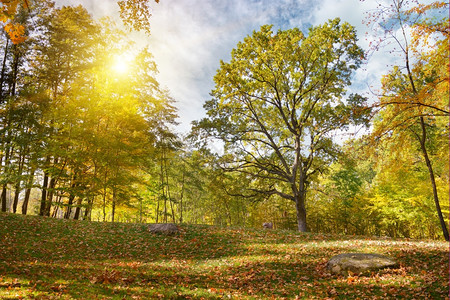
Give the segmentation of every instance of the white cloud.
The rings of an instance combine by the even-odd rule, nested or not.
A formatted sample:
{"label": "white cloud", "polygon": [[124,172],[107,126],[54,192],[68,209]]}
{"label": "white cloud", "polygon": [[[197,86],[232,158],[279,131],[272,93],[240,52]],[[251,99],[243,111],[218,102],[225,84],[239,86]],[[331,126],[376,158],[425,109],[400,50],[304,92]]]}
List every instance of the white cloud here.
{"label": "white cloud", "polygon": [[285,0],[281,1],[245,1],[195,0],[189,1],[175,0],[173,1],[162,1],[155,7],[152,18],[152,34],[149,40],[150,47],[159,66],[160,72],[159,78],[162,83],[167,86],[178,103],[180,118],[182,122],[181,131],[189,130],[189,123],[204,116],[203,103],[210,98],[209,93],[214,86],[213,78],[221,60],[228,60],[232,49],[246,36],[254,30],[258,30],[261,25],[276,22],[278,27],[291,27],[293,22],[297,26],[302,25],[302,18],[293,19],[293,16],[308,15],[306,1]]}
{"label": "white cloud", "polygon": [[[228,61],[232,49],[245,37],[264,24],[274,24],[275,29],[280,28],[284,29],[298,27],[305,31],[311,25],[317,25],[337,16],[356,27],[360,38],[360,45],[365,49],[369,48],[365,33],[368,29],[362,22],[365,17],[364,12],[373,8],[377,1],[371,0],[323,0],[319,1],[297,0],[280,0],[276,1],[266,0],[161,0],[159,4],[154,4],[153,16],[151,18],[151,37],[140,34],[133,34],[138,45],[149,45],[149,49],[153,53],[160,72],[158,78],[162,85],[166,87],[177,102],[181,122],[180,131],[185,132],[189,130],[191,121],[204,117],[203,102],[210,99],[209,93],[214,86],[213,78],[221,60]],[[355,74],[355,90],[362,90],[369,85],[378,85],[380,76],[386,72],[390,57],[377,52],[366,65]],[[110,16],[118,20],[118,8],[116,0],[95,1],[85,0],[56,0],[59,5],[74,5],[83,4],[95,17]]]}

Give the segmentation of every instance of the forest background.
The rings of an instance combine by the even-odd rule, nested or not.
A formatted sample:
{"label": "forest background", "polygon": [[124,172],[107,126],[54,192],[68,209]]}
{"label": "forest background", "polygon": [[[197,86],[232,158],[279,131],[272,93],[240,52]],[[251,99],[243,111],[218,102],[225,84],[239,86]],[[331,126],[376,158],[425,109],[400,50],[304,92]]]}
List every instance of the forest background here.
{"label": "forest background", "polygon": [[[276,228],[318,232],[417,238],[448,238],[449,190],[448,13],[448,3],[439,1],[428,5],[395,0],[369,14],[366,21],[377,29],[382,28],[379,41],[364,51],[357,46],[353,26],[335,19],[302,33],[295,29],[275,31],[270,26],[262,27],[236,46],[229,62],[222,62],[214,80],[216,85],[205,105],[207,117],[194,123],[190,134],[182,135],[176,132],[177,116],[176,101],[157,79],[157,66],[149,48],[142,48],[132,57],[123,55],[135,47],[110,19],[95,20],[82,6],[57,7],[51,0],[28,3],[6,12],[4,21],[11,20],[5,27],[1,42],[0,110],[1,210],[7,212],[97,221],[144,222],[166,222],[258,227],[264,222],[272,222]],[[370,52],[392,41],[396,45],[398,64],[387,69],[374,100],[346,92],[353,74]],[[313,88],[300,91],[306,97],[292,103],[300,70],[311,69],[305,84],[316,82]],[[135,13],[143,11],[123,2],[124,18],[137,28],[150,29]],[[356,126],[368,134],[351,136],[343,142],[341,136],[347,129],[354,133]],[[284,123],[283,113],[290,104],[293,108],[291,116],[300,122]],[[256,103],[255,95],[280,101]],[[287,74],[287,84],[279,87],[277,79]],[[253,79],[263,78],[268,82],[259,87]],[[211,142],[222,147],[222,151],[211,151]],[[291,53],[305,55],[303,60],[292,59]],[[278,74],[275,66],[290,60]],[[321,86],[320,93],[310,93],[316,86]],[[299,61],[308,66],[304,68],[294,64]],[[305,128],[303,136],[296,134]],[[328,49],[316,45],[329,45]]]}

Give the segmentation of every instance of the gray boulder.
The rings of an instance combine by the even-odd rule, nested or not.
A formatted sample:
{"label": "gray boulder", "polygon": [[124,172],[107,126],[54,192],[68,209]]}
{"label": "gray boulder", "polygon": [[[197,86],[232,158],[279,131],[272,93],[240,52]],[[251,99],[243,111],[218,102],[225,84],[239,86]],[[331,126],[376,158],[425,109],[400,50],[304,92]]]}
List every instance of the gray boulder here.
{"label": "gray boulder", "polygon": [[327,262],[327,267],[332,273],[345,275],[351,272],[357,274],[380,270],[386,268],[398,268],[398,263],[391,258],[383,255],[378,254],[362,253],[343,253],[345,254],[340,254],[333,257]]}
{"label": "gray boulder", "polygon": [[263,223],[263,228],[268,229],[273,229],[273,223],[269,222],[265,222],[267,223]]}
{"label": "gray boulder", "polygon": [[175,234],[179,232],[180,231],[178,227],[175,224],[171,223],[163,223],[161,224],[150,224],[149,229],[150,232],[152,233],[167,234],[165,235]]}

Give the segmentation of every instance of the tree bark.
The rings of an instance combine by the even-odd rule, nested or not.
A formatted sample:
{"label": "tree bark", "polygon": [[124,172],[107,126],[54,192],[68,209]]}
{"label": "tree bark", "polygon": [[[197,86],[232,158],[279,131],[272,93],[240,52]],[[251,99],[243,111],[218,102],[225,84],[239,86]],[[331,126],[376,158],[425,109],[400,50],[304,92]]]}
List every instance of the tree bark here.
{"label": "tree bark", "polygon": [[73,199],[74,201],[75,196],[72,192],[69,196],[68,203],[66,211],[64,215],[64,219],[69,219],[72,211]]}
{"label": "tree bark", "polygon": [[[433,196],[438,216],[445,241],[449,241],[449,235],[447,227],[444,220],[439,202],[434,173],[431,162],[429,158],[428,153],[426,147],[426,142],[427,138],[426,133],[425,121],[423,116],[420,116],[421,136],[416,134],[420,144],[422,152],[424,158],[428,169],[433,192]],[[402,23],[401,26],[405,38],[406,46],[404,51],[405,57],[405,64],[412,92],[416,96],[420,95],[419,94],[416,88],[412,72],[410,67],[409,54],[409,49],[405,32],[403,25]],[[399,11],[400,7],[398,7],[398,13]]]}
{"label": "tree bark", "polygon": [[51,208],[53,204],[54,188],[55,190],[56,182],[56,178],[54,177],[52,177],[50,181],[49,189],[48,194],[48,198],[46,204],[45,212],[45,216],[50,216]]}
{"label": "tree bark", "polygon": [[306,219],[305,196],[299,195],[295,201],[296,207],[297,224],[299,233],[300,232],[307,232],[308,230]]}
{"label": "tree bark", "polygon": [[15,185],[15,191],[13,203],[13,213],[16,213],[18,204],[19,197],[20,191],[20,180],[18,180]]}
{"label": "tree bark", "polygon": [[93,195],[90,199],[88,196],[87,201],[87,205],[85,210],[83,219],[86,220],[91,220],[91,212],[93,204],[94,199]]}
{"label": "tree bark", "polygon": [[31,187],[28,187],[25,192],[25,195],[24,200],[22,204],[22,214],[25,215],[27,214],[27,211],[30,197],[31,191]]}
{"label": "tree bark", "polygon": [[13,205],[13,213],[16,213],[19,199],[19,195],[21,190],[21,184],[22,180],[20,179],[22,176],[23,168],[24,168],[26,153],[24,152],[27,152],[23,147],[20,155],[19,164],[17,172],[17,179],[15,185],[15,191]]}
{"label": "tree bark", "polygon": [[47,195],[48,181],[49,177],[47,172],[44,173],[44,178],[42,186],[41,200],[40,207],[39,215],[42,216],[46,215],[45,214],[46,207]]}
{"label": "tree bark", "polygon": [[77,203],[77,205],[74,216],[74,220],[78,220],[80,216],[81,212],[81,210],[82,198],[78,198]]}
{"label": "tree bark", "polygon": [[29,176],[26,188],[24,200],[22,206],[22,214],[26,215],[27,213],[28,206],[31,193],[32,185],[33,184],[35,169],[31,170]]}
{"label": "tree bark", "polygon": [[[13,150],[11,146],[11,140],[10,142],[11,137],[8,137],[8,140],[5,145],[6,151],[4,159],[4,173],[7,174],[10,172],[8,169],[10,165],[10,158],[12,154]],[[7,190],[8,182],[5,182],[2,187],[1,201],[2,205],[1,203],[2,209],[1,207],[2,212],[6,212],[7,210]],[[7,128],[11,125],[10,124],[9,120],[6,124],[5,128]]]}
{"label": "tree bark", "polygon": [[182,180],[182,182],[180,198],[180,223],[183,223],[183,201],[185,185],[185,171],[183,167]]}
{"label": "tree bark", "polygon": [[0,79],[0,103],[2,103],[4,102],[3,93],[3,86],[5,79],[6,63],[8,51],[9,42],[9,38],[7,36],[6,41],[6,43],[3,60],[2,67],[2,69]]}
{"label": "tree bark", "polygon": [[73,202],[75,198],[75,193],[74,191],[77,186],[76,180],[77,182],[77,177],[76,172],[75,174],[72,178],[72,181],[68,203],[64,216],[64,219],[69,219],[72,211]]}
{"label": "tree bark", "polygon": [[1,208],[2,212],[6,212],[7,210],[7,186],[6,182],[3,186],[1,196]]}
{"label": "tree bark", "polygon": [[117,189],[113,188],[112,206],[112,222],[116,221],[115,220],[115,216],[116,200],[116,190]]}
{"label": "tree bark", "polygon": [[425,160],[428,169],[433,192],[433,196],[435,204],[443,235],[446,241],[449,241],[449,233],[442,213],[440,205],[439,200],[436,183],[433,168],[431,162],[429,158],[425,143],[426,141],[426,129],[425,124],[424,117],[420,116],[420,122],[422,133],[421,139],[419,139],[423,156]]}
{"label": "tree bark", "polygon": [[13,62],[12,79],[10,89],[10,94],[11,96],[15,96],[16,92],[17,81],[18,71],[19,61],[20,57],[20,53],[17,45],[13,45]]}

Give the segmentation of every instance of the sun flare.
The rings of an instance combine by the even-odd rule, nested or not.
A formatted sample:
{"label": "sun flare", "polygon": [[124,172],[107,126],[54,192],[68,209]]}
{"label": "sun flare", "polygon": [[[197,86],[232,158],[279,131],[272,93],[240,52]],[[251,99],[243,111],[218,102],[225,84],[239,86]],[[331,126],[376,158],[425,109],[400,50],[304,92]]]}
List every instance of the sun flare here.
{"label": "sun flare", "polygon": [[113,65],[112,67],[115,72],[119,74],[124,74],[129,70],[130,66],[130,58],[124,55],[119,55],[114,58]]}

